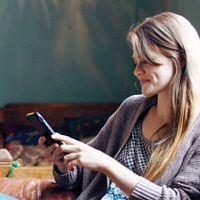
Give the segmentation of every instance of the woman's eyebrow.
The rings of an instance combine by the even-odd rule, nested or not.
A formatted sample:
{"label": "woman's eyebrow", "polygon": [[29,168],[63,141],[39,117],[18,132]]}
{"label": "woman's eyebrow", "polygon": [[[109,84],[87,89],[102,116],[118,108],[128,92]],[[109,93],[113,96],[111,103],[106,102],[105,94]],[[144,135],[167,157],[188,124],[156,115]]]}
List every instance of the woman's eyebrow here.
{"label": "woman's eyebrow", "polygon": [[140,60],[140,58],[136,56],[133,55],[132,58],[134,61]]}

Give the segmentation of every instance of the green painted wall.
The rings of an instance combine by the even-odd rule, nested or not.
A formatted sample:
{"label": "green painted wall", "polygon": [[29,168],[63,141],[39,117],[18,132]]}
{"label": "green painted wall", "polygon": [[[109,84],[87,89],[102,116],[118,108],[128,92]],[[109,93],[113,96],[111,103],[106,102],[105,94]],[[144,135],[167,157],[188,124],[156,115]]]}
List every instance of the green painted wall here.
{"label": "green painted wall", "polygon": [[132,52],[126,41],[126,35],[130,25],[137,22],[150,15],[166,10],[176,10],[176,1],[162,0],[164,1],[156,0],[153,1],[145,0],[59,0],[0,0],[0,108],[8,103],[53,102],[75,103],[94,102],[120,102],[131,94],[139,93],[139,91],[135,88],[131,57]]}

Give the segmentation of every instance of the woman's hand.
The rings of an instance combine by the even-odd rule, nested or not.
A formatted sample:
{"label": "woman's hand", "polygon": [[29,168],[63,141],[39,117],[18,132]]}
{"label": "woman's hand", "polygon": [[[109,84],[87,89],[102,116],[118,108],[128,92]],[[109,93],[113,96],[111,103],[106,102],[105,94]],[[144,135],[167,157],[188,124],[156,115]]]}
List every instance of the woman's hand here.
{"label": "woman's hand", "polygon": [[[45,156],[56,164],[60,172],[66,173],[68,171],[72,171],[74,166],[78,166],[90,169],[90,170],[99,171],[103,173],[107,176],[119,186],[129,197],[131,193],[138,180],[139,177],[134,173],[115,160],[115,159],[100,151],[84,143],[71,138],[67,136],[62,135],[55,133],[52,137],[52,139],[64,142],[64,144],[59,146],[58,144],[54,144],[47,148],[44,143],[46,139],[42,137],[39,139],[39,143],[44,150]],[[63,157],[65,161],[61,162],[59,159]]]}
{"label": "woman's hand", "polygon": [[94,171],[99,171],[103,173],[107,176],[119,186],[126,194],[130,196],[132,191],[135,186],[137,182],[139,177],[134,173],[128,169],[111,157],[104,153],[84,143],[71,138],[67,136],[62,135],[55,133],[57,134],[52,135],[52,139],[62,141],[66,144],[59,147],[54,151],[55,155],[59,155],[63,152],[67,153],[64,157],[64,162],[68,170],[71,170],[76,166],[84,167]]}
{"label": "woman's hand", "polygon": [[91,170],[98,171],[102,171],[107,161],[106,160],[110,158],[110,157],[100,151],[95,149],[84,143],[80,141],[78,141],[67,136],[61,135],[57,133],[51,136],[55,140],[62,141],[66,144],[64,145],[59,146],[61,147],[56,148],[53,154],[53,160],[56,160],[56,156],[61,155],[64,153],[64,162],[68,170],[73,170],[73,167],[78,166],[87,168]]}
{"label": "woman's hand", "polygon": [[[110,157],[100,151],[93,148],[84,143],[71,138],[67,136],[62,135],[58,133],[54,133],[56,134],[52,135],[52,139],[64,142],[63,145],[54,144],[48,147],[45,144],[46,138],[43,136],[39,138],[38,142],[41,147],[44,151],[44,155],[47,159],[51,161],[56,165],[57,165],[59,171],[63,173],[65,173],[68,171],[73,171],[73,167],[78,166],[87,168],[96,171],[102,171],[108,161],[105,161],[110,158]],[[62,162],[61,158],[63,158]]]}
{"label": "woman's hand", "polygon": [[59,148],[59,145],[57,143],[53,144],[52,145],[48,147],[45,145],[46,137],[43,136],[39,138],[38,142],[40,146],[43,150],[44,151],[44,155],[48,160],[52,162],[56,165],[57,165],[58,169],[61,173],[66,173],[67,171],[67,169],[62,159],[63,159],[64,155],[64,152],[58,151],[55,150]]}

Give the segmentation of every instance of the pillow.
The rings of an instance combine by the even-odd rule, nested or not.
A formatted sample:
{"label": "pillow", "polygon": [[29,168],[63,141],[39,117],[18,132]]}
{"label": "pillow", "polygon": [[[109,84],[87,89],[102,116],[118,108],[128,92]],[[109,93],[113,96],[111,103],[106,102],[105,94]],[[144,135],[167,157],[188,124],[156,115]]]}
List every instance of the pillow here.
{"label": "pillow", "polygon": [[[36,131],[33,127],[15,126],[8,126],[7,129],[8,130],[4,129],[4,145],[6,149],[10,152],[14,160],[21,158],[25,166],[26,165],[30,166],[43,165],[48,165],[53,164],[43,157],[43,151],[38,144],[38,140],[41,135],[41,134]],[[54,130],[62,133],[66,130],[62,127],[57,127],[59,128],[54,128]]]}
{"label": "pillow", "polygon": [[23,163],[23,165],[28,166],[35,166],[39,162],[41,158],[43,153],[40,147],[41,146],[32,146],[16,144],[10,144],[5,146],[8,150],[12,156],[13,158],[13,160],[22,159]]}
{"label": "pillow", "polygon": [[35,129],[31,126],[18,125],[14,124],[7,123],[3,123],[1,124],[0,125],[0,131],[3,136],[6,137],[6,135],[11,134],[9,133],[25,130],[33,130]]}
{"label": "pillow", "polygon": [[110,116],[112,114],[107,114],[103,115],[100,115],[92,117],[84,118],[65,118],[66,125],[67,129],[67,133],[71,135],[70,136],[74,138],[82,141],[87,142],[97,135],[100,130],[106,122]]}
{"label": "pillow", "polygon": [[41,135],[36,131],[34,130],[20,130],[22,131],[11,132],[5,136],[5,142],[4,140],[5,145],[13,143],[11,144],[26,145],[36,146],[38,144],[38,140]]}
{"label": "pillow", "polygon": [[13,160],[15,160],[19,158],[23,160],[24,165],[32,165],[30,166],[36,165],[41,156],[41,150],[37,147],[38,145],[38,140],[40,136],[41,135],[37,132],[33,130],[21,130],[23,131],[11,132],[10,133],[10,134],[5,135],[4,143],[5,147],[9,151],[13,158]]}

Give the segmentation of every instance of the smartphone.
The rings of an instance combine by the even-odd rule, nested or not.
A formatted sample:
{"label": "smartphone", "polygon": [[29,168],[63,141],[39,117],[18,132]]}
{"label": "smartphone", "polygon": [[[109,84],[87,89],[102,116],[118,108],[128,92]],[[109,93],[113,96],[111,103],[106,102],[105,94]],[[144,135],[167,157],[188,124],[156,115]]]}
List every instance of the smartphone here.
{"label": "smartphone", "polygon": [[40,134],[46,137],[45,145],[48,146],[52,145],[52,144],[56,143],[60,145],[63,144],[61,141],[57,141],[52,139],[51,136],[52,135],[55,133],[48,123],[46,121],[41,115],[40,113],[36,112],[31,112],[33,113],[29,113],[26,115],[27,119]]}

